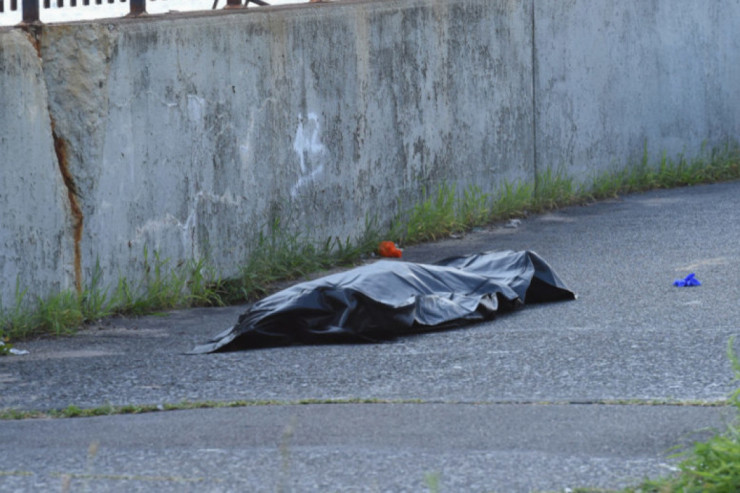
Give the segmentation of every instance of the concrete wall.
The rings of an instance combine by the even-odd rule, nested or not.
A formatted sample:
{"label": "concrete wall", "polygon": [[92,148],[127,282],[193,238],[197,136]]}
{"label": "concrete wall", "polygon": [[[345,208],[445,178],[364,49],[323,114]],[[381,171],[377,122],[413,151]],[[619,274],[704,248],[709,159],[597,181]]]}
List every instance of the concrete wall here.
{"label": "concrete wall", "polygon": [[575,176],[586,177],[607,166],[640,159],[646,141],[653,159],[657,160],[664,151],[670,156],[697,153],[704,142],[710,146],[720,144],[725,138],[740,138],[740,33],[737,28],[740,17],[740,1],[667,0],[663,1],[556,0],[536,2],[535,53],[537,120],[537,166],[565,166]]}
{"label": "concrete wall", "polygon": [[29,38],[16,30],[0,30],[0,64],[7,68],[0,74],[0,128],[0,200],[3,216],[0,232],[0,293],[7,305],[17,275],[22,285],[41,295],[88,280],[97,261],[103,268],[104,282],[141,276],[143,248],[172,260],[207,258],[226,275],[234,274],[248,253],[251,239],[274,220],[309,231],[318,238],[361,234],[368,214],[387,222],[397,211],[397,201],[410,205],[423,190],[447,181],[463,189],[472,183],[491,193],[504,181],[533,180],[537,170],[561,165],[580,178],[641,153],[645,139],[655,152],[695,152],[703,140],[715,145],[740,134],[740,74],[738,70],[740,2],[725,0],[708,4],[689,0],[623,1],[565,0],[345,0],[337,3],[207,14],[46,26],[39,35],[38,52]]}
{"label": "concrete wall", "polygon": [[16,280],[20,289],[28,289],[27,297],[73,287],[74,270],[73,238],[67,234],[71,219],[67,192],[55,156],[48,109],[48,98],[41,63],[36,51],[25,34],[19,31],[0,32],[0,306],[10,306],[15,300]]}

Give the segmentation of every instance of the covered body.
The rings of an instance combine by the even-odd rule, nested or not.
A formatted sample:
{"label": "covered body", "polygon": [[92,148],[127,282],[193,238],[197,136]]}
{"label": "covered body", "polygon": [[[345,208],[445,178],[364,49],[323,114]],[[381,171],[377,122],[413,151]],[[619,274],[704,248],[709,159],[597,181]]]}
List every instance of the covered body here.
{"label": "covered body", "polygon": [[567,300],[576,298],[546,262],[533,251],[503,251],[448,258],[432,265],[390,260],[384,260],[296,285],[266,297],[252,305],[239,319],[237,324],[206,343],[193,349],[191,353],[199,353],[279,345],[374,341],[490,319],[500,312],[513,310],[527,302]]}

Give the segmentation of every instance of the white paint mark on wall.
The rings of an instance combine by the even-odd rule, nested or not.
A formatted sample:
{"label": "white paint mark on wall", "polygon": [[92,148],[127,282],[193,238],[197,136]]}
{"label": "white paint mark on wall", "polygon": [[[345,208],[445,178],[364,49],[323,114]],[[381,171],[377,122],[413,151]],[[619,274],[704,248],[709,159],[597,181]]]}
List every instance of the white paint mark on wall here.
{"label": "white paint mark on wall", "polygon": [[240,140],[238,144],[241,163],[241,169],[245,176],[252,171],[250,164],[254,159],[254,152],[252,148],[252,145],[255,134],[255,128],[257,123],[261,123],[265,120],[263,114],[268,104],[275,104],[278,102],[276,98],[266,98],[257,110],[248,116],[249,120],[245,140]]}
{"label": "white paint mark on wall", "polygon": [[199,205],[202,201],[227,205],[231,207],[239,207],[242,202],[242,197],[234,194],[228,190],[222,195],[217,195],[200,190],[196,193],[188,208],[188,216],[183,222],[169,212],[162,217],[148,220],[145,224],[135,229],[134,243],[138,244],[147,242],[147,240],[154,240],[154,250],[160,250],[160,240],[167,237],[172,238],[172,233],[176,231],[180,236],[180,241],[185,251],[189,251],[194,258],[200,258],[201,253],[196,232],[198,227],[197,214]]}
{"label": "white paint mark on wall", "polygon": [[163,235],[160,232],[181,227],[182,223],[175,217],[168,212],[163,218],[149,219],[141,226],[137,226],[135,230],[135,236],[133,242],[136,244],[149,243],[145,241],[150,238],[154,239],[154,250],[156,251],[160,250],[160,244],[159,237]]}
{"label": "white paint mark on wall", "polygon": [[180,223],[178,225],[181,231],[181,239],[183,247],[190,252],[196,258],[200,256],[200,250],[196,240],[197,218],[197,213],[198,205],[204,194],[202,190],[197,192],[189,208],[188,215],[184,224]]}
{"label": "white paint mark on wall", "polygon": [[299,121],[293,145],[294,151],[298,154],[300,166],[300,175],[298,181],[291,189],[291,195],[294,199],[302,187],[313,181],[323,173],[324,167],[323,163],[319,162],[316,166],[309,166],[313,161],[321,161],[327,149],[320,140],[320,126],[319,119],[316,113],[309,112],[306,119],[300,113],[298,117]]}
{"label": "white paint mark on wall", "polygon": [[251,150],[248,144],[246,143],[241,143],[243,144],[239,144],[238,149],[239,147],[239,153],[242,165],[243,169],[248,162],[251,155]]}
{"label": "white paint mark on wall", "polygon": [[193,122],[201,122],[203,118],[205,103],[206,103],[204,99],[198,96],[189,94],[187,97],[187,101],[188,113],[189,119]]}

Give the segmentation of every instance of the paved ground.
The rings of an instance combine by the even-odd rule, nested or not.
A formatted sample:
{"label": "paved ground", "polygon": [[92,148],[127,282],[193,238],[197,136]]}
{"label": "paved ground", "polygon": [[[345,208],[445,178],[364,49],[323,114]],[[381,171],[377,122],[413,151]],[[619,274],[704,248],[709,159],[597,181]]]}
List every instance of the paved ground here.
{"label": "paved ground", "polygon": [[[429,480],[438,482],[440,491],[553,492],[576,486],[617,487],[669,472],[671,447],[706,437],[710,428],[720,429],[734,416],[729,408],[666,404],[721,401],[733,388],[731,368],[725,354],[729,338],[740,333],[740,182],[635,195],[618,200],[526,218],[517,229],[494,227],[453,240],[406,249],[404,261],[431,261],[451,255],[503,249],[532,249],[544,257],[579,296],[578,301],[531,306],[492,322],[380,344],[295,347],[195,356],[183,353],[235,322],[243,307],[187,310],[160,316],[105,321],[72,338],[34,341],[21,345],[30,355],[0,358],[0,408],[35,409],[211,400],[268,399],[285,404],[81,419],[0,421],[0,491],[425,491]],[[290,405],[295,399],[356,399],[382,399],[389,403]],[[674,288],[671,281],[694,271],[704,285],[697,288]]]}

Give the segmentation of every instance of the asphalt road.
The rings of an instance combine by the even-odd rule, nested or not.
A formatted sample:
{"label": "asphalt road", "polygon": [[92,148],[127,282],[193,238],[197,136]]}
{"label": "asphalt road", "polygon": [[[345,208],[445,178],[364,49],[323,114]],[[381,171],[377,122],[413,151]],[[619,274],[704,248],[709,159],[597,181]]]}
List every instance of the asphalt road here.
{"label": "asphalt road", "polygon": [[[495,226],[455,239],[405,249],[404,261],[433,261],[447,256],[488,250],[531,249],[545,258],[579,297],[576,301],[530,306],[487,323],[379,344],[291,347],[195,356],[183,353],[234,323],[244,307],[188,310],[144,318],[105,320],[70,338],[32,341],[19,346],[31,354],[0,358],[0,407],[27,410],[214,400],[272,400],[272,405],[77,419],[0,421],[0,491],[426,491],[431,480],[443,491],[549,492],[581,486],[618,487],[670,472],[672,447],[703,438],[735,416],[730,409],[696,404],[720,401],[735,387],[726,350],[729,339],[740,332],[740,182],[637,194],[616,200],[525,218],[517,229]],[[671,282],[694,271],[704,285],[696,288],[675,288]],[[339,404],[290,404],[299,399],[347,401]],[[355,404],[354,399],[376,399],[385,403]]]}

